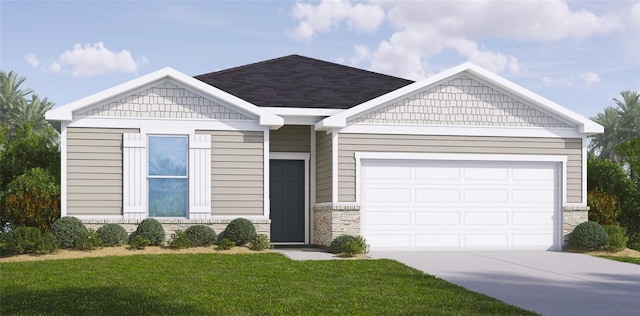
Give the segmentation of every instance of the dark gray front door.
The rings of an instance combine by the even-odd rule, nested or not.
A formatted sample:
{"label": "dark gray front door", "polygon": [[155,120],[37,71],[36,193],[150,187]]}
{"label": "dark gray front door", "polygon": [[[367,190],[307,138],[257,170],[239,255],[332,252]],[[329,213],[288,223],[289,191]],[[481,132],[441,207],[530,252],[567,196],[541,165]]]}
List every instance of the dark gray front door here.
{"label": "dark gray front door", "polygon": [[271,242],[305,242],[305,231],[304,215],[305,205],[305,172],[304,167],[306,163],[302,160],[270,160],[270,208],[271,230]]}

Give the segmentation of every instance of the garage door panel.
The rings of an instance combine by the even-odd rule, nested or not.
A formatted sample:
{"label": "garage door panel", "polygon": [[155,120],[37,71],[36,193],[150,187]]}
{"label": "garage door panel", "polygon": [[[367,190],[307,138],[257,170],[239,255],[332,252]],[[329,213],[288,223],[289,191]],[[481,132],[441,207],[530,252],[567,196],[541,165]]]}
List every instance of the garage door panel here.
{"label": "garage door panel", "polygon": [[423,189],[415,189],[415,202],[460,202],[460,189],[429,189],[425,188]]}
{"label": "garage door panel", "polygon": [[460,234],[417,234],[415,237],[415,248],[460,248]]}
{"label": "garage door panel", "polygon": [[460,180],[460,168],[456,167],[415,167],[415,179],[423,179],[454,180]]}
{"label": "garage door panel", "polygon": [[472,211],[464,212],[464,225],[508,225],[508,212],[494,212]]}
{"label": "garage door panel", "polygon": [[508,189],[464,189],[464,202],[496,202],[503,203],[508,202],[508,198],[509,194]]}
{"label": "garage door panel", "polygon": [[[489,249],[557,249],[559,224],[556,213],[559,208],[558,177],[555,165],[551,163],[441,161],[375,161],[375,168],[397,167],[401,164],[405,173],[402,178],[368,178],[370,162],[363,159],[361,181],[362,233],[374,250],[387,249]],[[410,178],[406,178],[406,167],[409,171]],[[378,170],[377,174],[387,174]]]}
{"label": "garage door panel", "polygon": [[371,166],[367,168],[367,172],[366,177],[369,179],[411,179],[411,167],[400,167],[388,166],[382,165],[384,166]]}
{"label": "garage door panel", "polygon": [[457,209],[453,211],[415,211],[415,221],[416,225],[460,225],[460,213]]}

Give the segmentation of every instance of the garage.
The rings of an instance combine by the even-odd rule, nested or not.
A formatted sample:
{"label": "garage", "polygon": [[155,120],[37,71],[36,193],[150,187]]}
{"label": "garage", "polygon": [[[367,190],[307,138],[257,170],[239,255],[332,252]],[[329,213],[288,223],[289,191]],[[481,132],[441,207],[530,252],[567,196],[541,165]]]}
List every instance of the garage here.
{"label": "garage", "polygon": [[559,163],[550,162],[506,161],[447,161],[443,160],[363,159],[361,163],[360,188],[361,212],[361,231],[373,250],[529,250],[558,250],[560,246],[560,225],[559,206],[560,196]]}

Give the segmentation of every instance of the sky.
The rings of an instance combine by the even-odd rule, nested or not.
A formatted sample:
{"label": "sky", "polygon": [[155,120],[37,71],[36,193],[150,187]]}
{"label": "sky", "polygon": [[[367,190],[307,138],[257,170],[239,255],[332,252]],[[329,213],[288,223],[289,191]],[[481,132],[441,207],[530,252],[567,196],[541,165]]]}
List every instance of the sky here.
{"label": "sky", "polygon": [[468,1],[350,1],[346,0],[300,1],[0,1],[0,70],[15,72],[27,78],[23,86],[61,106],[167,66],[192,76],[293,54],[301,55],[418,81],[468,60],[586,117],[594,116],[606,107],[615,105],[612,100],[625,90],[640,91],[640,1],[617,0],[585,1],[536,0]]}

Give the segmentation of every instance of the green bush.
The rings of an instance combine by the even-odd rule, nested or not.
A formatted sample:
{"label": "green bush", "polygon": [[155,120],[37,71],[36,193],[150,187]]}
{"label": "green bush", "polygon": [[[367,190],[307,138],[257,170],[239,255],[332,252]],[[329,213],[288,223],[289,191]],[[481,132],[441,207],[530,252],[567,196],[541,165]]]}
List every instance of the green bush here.
{"label": "green bush", "polygon": [[626,248],[626,245],[628,240],[625,229],[623,227],[615,225],[604,226],[605,231],[607,232],[608,238],[606,246],[607,249],[613,251],[620,251]]}
{"label": "green bush", "polygon": [[176,230],[171,236],[171,241],[170,239],[169,246],[170,248],[179,249],[185,249],[190,247],[191,245],[190,241],[182,230]]}
{"label": "green bush", "polygon": [[140,222],[136,230],[136,236],[141,236],[146,238],[150,241],[150,245],[161,245],[165,240],[165,232],[162,225],[155,219],[151,218],[147,218]]}
{"label": "green bush", "polygon": [[85,238],[79,241],[76,246],[75,248],[82,250],[93,250],[99,248],[101,248],[103,244],[102,240],[95,230],[91,229],[88,229]]}
{"label": "green bush", "polygon": [[620,216],[621,209],[616,196],[612,194],[608,194],[600,191],[597,188],[587,192],[587,202],[590,207],[588,214],[589,220],[596,222],[603,226],[610,225],[616,225],[619,214]]}
{"label": "green bush", "polygon": [[74,248],[80,246],[80,243],[86,239],[88,234],[88,231],[83,223],[77,218],[70,216],[66,216],[57,220],[53,223],[51,227],[51,231],[60,243],[60,248]]}
{"label": "green bush", "polygon": [[184,233],[190,242],[191,246],[195,247],[208,246],[215,244],[217,237],[213,229],[205,225],[195,225],[187,228]]}
{"label": "green bush", "polygon": [[601,225],[595,222],[589,221],[578,224],[568,238],[568,245],[573,248],[585,250],[596,250],[606,246],[608,237],[607,233]]}
{"label": "green bush", "polygon": [[60,217],[60,188],[54,178],[43,169],[37,168],[28,170],[8,184],[6,191],[2,195],[0,206],[2,220],[7,222],[15,226],[23,226],[36,227],[42,231],[48,231],[51,225],[56,219]]}
{"label": "green bush", "polygon": [[265,234],[258,234],[251,240],[249,249],[253,250],[258,251],[271,248],[270,247],[269,237]]}
{"label": "green bush", "polygon": [[36,252],[41,241],[41,232],[38,228],[32,227],[17,227],[9,232],[7,239],[7,249],[11,252],[15,254],[20,254]]}
{"label": "green bush", "polygon": [[104,246],[108,247],[121,245],[126,243],[128,236],[125,228],[120,225],[111,223],[101,226],[97,231],[98,235],[101,239]]}
{"label": "green bush", "polygon": [[346,243],[352,241],[356,239],[356,237],[351,235],[343,235],[336,237],[331,243],[330,248],[330,252],[335,254],[340,253],[341,253],[343,248]]}
{"label": "green bush", "polygon": [[347,257],[352,257],[358,254],[363,254],[369,252],[369,246],[363,236],[342,235],[334,239],[331,244],[330,249],[332,253],[341,254]]}
{"label": "green bush", "polygon": [[130,244],[131,249],[136,250],[141,250],[146,248],[151,242],[149,239],[141,235],[132,235],[135,236],[130,241],[129,246]]}
{"label": "green bush", "polygon": [[227,238],[222,238],[222,239],[218,241],[217,249],[220,250],[228,250],[232,248],[235,244],[235,242]]}
{"label": "green bush", "polygon": [[55,236],[50,232],[44,232],[46,233],[42,233],[40,242],[37,247],[37,251],[35,252],[41,253],[48,254],[56,252],[59,248],[59,242]]}
{"label": "green bush", "polygon": [[256,235],[256,231],[253,225],[250,220],[243,218],[236,218],[229,223],[226,228],[224,232],[224,237],[236,243],[236,245],[241,246],[246,244],[250,242]]}
{"label": "green bush", "polygon": [[628,248],[638,251],[640,251],[640,241],[636,242],[630,242],[627,244]]}

